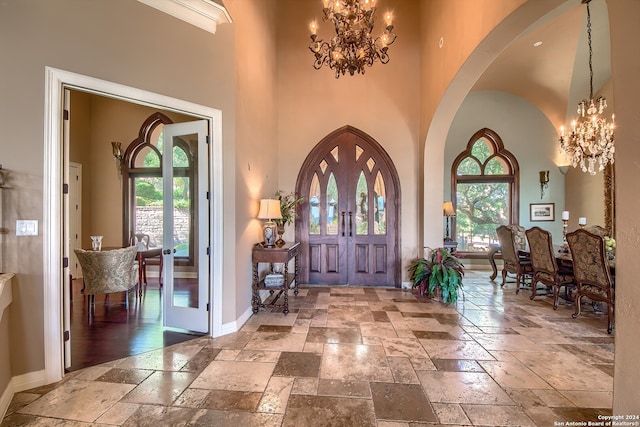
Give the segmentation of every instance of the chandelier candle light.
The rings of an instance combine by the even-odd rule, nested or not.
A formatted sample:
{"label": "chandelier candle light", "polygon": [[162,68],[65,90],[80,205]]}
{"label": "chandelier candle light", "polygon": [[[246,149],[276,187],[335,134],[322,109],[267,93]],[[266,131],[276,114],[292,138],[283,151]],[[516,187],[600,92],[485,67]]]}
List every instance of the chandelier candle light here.
{"label": "chandelier candle light", "polygon": [[606,99],[601,96],[594,100],[593,95],[592,39],[591,34],[591,24],[589,4],[590,0],[582,0],[587,6],[587,27],[589,54],[590,86],[589,100],[582,100],[578,105],[578,118],[571,123],[572,128],[569,134],[565,136],[565,128],[561,127],[560,147],[567,155],[574,168],[579,164],[583,172],[588,172],[594,176],[597,171],[603,171],[609,162],[613,165],[615,152],[614,139],[614,117],[612,113],[611,124],[601,115],[607,107]]}
{"label": "chandelier candle light", "polygon": [[338,78],[347,72],[352,76],[356,73],[365,74],[365,66],[371,67],[376,60],[384,64],[389,62],[388,48],[396,39],[393,29],[391,11],[385,14],[385,29],[382,35],[375,38],[371,35],[374,25],[374,20],[376,9],[376,0],[323,0],[323,22],[330,21],[334,26],[336,35],[326,42],[317,36],[317,25],[315,21],[310,24],[311,40],[309,48],[315,56],[314,69],[319,70],[324,65],[335,71],[335,77]]}

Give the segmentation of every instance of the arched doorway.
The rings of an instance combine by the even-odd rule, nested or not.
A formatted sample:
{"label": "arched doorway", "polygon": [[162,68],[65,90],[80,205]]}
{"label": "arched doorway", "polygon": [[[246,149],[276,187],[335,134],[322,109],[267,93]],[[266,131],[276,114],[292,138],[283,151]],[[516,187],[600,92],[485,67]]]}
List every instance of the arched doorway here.
{"label": "arched doorway", "polygon": [[389,156],[375,140],[363,132],[350,126],[346,126],[331,133],[318,143],[307,157],[299,173],[296,185],[296,193],[304,197],[296,227],[296,239],[302,243],[301,274],[303,283],[320,284],[385,285],[400,286],[399,226],[400,198],[400,188],[397,172]]}

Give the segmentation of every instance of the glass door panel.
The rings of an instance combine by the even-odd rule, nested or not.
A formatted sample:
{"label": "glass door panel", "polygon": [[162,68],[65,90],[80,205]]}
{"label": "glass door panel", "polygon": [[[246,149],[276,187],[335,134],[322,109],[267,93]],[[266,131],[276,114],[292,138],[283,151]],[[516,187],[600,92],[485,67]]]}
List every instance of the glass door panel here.
{"label": "glass door panel", "polygon": [[164,325],[202,332],[208,332],[208,307],[209,303],[208,284],[208,206],[206,194],[208,189],[207,162],[208,147],[206,143],[207,121],[198,121],[164,126],[164,152],[173,154],[163,156],[164,233],[163,240],[165,309]]}
{"label": "glass door panel", "polygon": [[338,190],[336,181],[335,177],[333,173],[330,173],[328,181],[326,194],[327,230],[326,235],[338,235],[338,211],[337,213],[338,205]]}
{"label": "glass door panel", "polygon": [[356,187],[356,195],[355,199],[357,202],[355,216],[355,230],[357,235],[368,235],[368,207],[369,199],[367,181],[362,170],[359,175]]}
{"label": "glass door panel", "polygon": [[319,181],[317,174],[314,174],[310,187],[309,192],[309,203],[310,207],[309,212],[309,234],[320,234],[320,201],[321,193]]}
{"label": "glass door panel", "polygon": [[382,235],[386,234],[386,214],[385,210],[386,200],[385,184],[381,173],[378,171],[374,185],[374,234],[378,235]]}

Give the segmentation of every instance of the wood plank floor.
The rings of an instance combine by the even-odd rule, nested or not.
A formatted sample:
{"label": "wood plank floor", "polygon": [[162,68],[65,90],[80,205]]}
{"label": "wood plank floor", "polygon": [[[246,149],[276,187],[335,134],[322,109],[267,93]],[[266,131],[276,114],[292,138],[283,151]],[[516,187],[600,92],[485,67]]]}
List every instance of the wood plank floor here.
{"label": "wood plank floor", "polygon": [[201,336],[185,331],[163,328],[162,323],[162,291],[156,278],[149,277],[149,282],[141,299],[135,297],[133,292],[129,294],[129,309],[126,308],[124,293],[111,294],[107,299],[105,295],[96,295],[95,306],[92,310],[88,310],[87,297],[81,292],[83,279],[73,279],[71,309],[71,366],[67,371],[72,371],[175,344]]}

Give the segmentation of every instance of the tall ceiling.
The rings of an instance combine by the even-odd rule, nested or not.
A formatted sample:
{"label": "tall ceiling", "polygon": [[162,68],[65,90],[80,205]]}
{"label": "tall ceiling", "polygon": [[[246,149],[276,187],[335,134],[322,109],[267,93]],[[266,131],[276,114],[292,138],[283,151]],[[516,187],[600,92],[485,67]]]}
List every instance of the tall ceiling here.
{"label": "tall ceiling", "polygon": [[[542,111],[556,128],[567,123],[576,115],[576,106],[579,101],[589,96],[589,77],[586,5],[579,0],[575,0],[538,21],[506,48],[490,66],[476,83],[472,90],[495,90],[507,92],[526,99]],[[591,14],[594,87],[594,95],[609,81],[611,75],[609,29],[607,10],[605,0],[592,0],[589,5]],[[542,42],[538,47],[533,45],[537,42]],[[608,99],[612,111],[612,99]]]}

